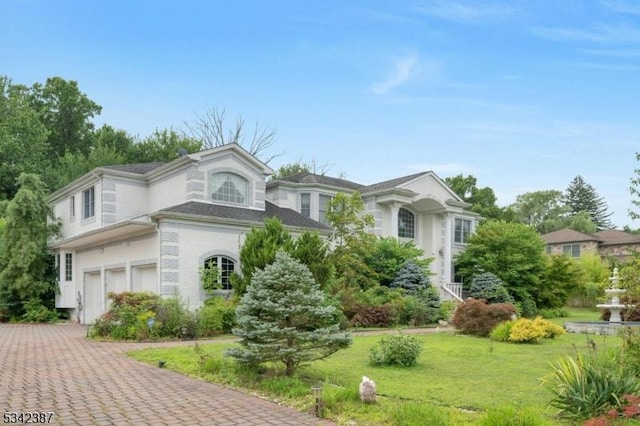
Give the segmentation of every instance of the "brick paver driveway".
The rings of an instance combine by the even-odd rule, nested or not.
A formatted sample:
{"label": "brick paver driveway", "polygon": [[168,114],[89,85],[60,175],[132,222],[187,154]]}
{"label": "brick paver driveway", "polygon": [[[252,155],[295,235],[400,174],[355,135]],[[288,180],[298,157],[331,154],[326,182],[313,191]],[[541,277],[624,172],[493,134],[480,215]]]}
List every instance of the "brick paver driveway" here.
{"label": "brick paver driveway", "polygon": [[86,330],[84,326],[67,324],[53,325],[0,325],[0,412],[50,411],[55,412],[51,423],[63,425],[302,425],[328,425],[333,424],[285,407],[238,392],[129,359],[124,354],[127,350],[152,346],[166,346],[167,344],[140,344],[92,342],[85,339]]}

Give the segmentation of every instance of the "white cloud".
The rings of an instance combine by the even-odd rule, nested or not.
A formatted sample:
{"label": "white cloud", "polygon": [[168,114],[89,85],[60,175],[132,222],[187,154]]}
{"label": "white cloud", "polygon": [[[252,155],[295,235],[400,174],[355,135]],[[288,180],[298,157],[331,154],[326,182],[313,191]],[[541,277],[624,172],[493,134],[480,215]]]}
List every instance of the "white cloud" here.
{"label": "white cloud", "polygon": [[514,12],[512,8],[504,5],[490,4],[471,4],[462,2],[446,1],[441,1],[418,7],[417,11],[422,14],[460,23],[475,23],[511,16]]}
{"label": "white cloud", "polygon": [[590,49],[580,49],[580,52],[590,55],[599,56],[627,59],[638,57],[640,57],[640,50],[612,50]]}
{"label": "white cloud", "polygon": [[407,82],[419,74],[419,57],[413,52],[411,52],[394,60],[393,68],[385,80],[379,83],[375,84],[371,90],[374,94],[381,95],[388,93],[393,89]]}
{"label": "white cloud", "polygon": [[585,41],[601,43],[640,43],[640,29],[624,24],[619,25],[601,25],[594,29],[562,28],[564,27],[539,27],[532,29],[533,33],[539,37],[555,41]]}
{"label": "white cloud", "polygon": [[606,5],[616,12],[632,14],[636,15],[640,15],[640,6],[636,3],[630,3],[625,1],[619,0],[606,0],[601,3]]}

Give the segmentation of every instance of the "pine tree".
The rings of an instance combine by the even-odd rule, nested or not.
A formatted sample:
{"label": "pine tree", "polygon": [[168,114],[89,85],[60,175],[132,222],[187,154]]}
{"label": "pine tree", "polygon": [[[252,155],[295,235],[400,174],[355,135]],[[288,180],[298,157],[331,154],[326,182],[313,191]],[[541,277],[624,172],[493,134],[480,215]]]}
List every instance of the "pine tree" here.
{"label": "pine tree", "polygon": [[227,351],[227,355],[235,358],[239,362],[255,366],[265,362],[283,362],[286,367],[286,375],[291,376],[300,364],[327,357],[339,350],[348,347],[351,343],[351,336],[345,332],[340,332],[335,307],[329,304],[307,267],[284,252],[278,251],[275,262],[262,269],[255,271],[250,284],[237,309],[237,326],[232,332],[241,339],[241,348],[233,348]]}
{"label": "pine tree", "polygon": [[489,272],[485,272],[473,278],[469,292],[470,297],[477,299],[485,299],[489,304],[498,303],[512,303],[513,300],[506,289],[502,280],[494,274]]}
{"label": "pine tree", "polygon": [[565,197],[565,201],[570,210],[571,215],[576,215],[582,212],[587,212],[593,222],[599,230],[613,228],[614,226],[610,219],[614,212],[608,212],[608,207],[603,197],[598,195],[594,187],[584,181],[583,177],[578,174],[571,182],[566,190]]}
{"label": "pine tree", "polygon": [[402,288],[411,293],[416,292],[429,286],[429,279],[423,268],[411,261],[407,261],[398,271],[396,276],[389,286],[392,288]]}

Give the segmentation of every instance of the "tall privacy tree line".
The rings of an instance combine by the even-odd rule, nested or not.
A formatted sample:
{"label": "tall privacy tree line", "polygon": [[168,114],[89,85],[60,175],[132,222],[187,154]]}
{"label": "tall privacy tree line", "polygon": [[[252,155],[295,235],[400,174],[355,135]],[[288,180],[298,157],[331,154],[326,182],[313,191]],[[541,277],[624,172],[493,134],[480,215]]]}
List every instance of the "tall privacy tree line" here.
{"label": "tall privacy tree line", "polygon": [[196,115],[192,123],[185,123],[185,130],[158,129],[150,135],[140,138],[106,124],[96,129],[93,119],[102,112],[102,107],[80,90],[77,82],[57,77],[48,78],[45,83],[35,83],[30,86],[14,83],[8,76],[0,76],[0,167],[0,199],[10,199],[17,193],[17,179],[21,173],[35,173],[40,175],[48,191],[53,191],[96,167],[107,165],[161,161],[172,161],[181,147],[190,153],[234,142],[241,144],[250,152],[267,162],[274,157],[269,151],[275,141],[275,132],[259,124],[247,131],[244,120],[239,116],[231,123],[223,109],[212,108],[201,115]]}
{"label": "tall privacy tree line", "polygon": [[507,207],[497,207],[495,192],[490,187],[478,188],[476,177],[459,175],[454,177],[446,178],[445,182],[465,201],[472,205],[471,210],[479,214],[486,219],[497,219],[509,222],[519,222],[530,226],[542,234],[565,228],[569,228],[579,231],[588,233],[615,227],[610,219],[613,213],[609,211],[604,197],[600,196],[592,185],[588,184],[581,175],[576,176],[569,184],[564,192],[559,190],[541,190],[518,195],[515,203]]}

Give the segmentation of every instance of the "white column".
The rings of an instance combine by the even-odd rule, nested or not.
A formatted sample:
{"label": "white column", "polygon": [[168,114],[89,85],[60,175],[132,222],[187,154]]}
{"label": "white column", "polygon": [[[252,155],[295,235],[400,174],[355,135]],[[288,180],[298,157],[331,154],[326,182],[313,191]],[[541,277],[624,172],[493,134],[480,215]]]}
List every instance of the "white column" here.
{"label": "white column", "polygon": [[390,204],[391,214],[391,233],[394,238],[398,239],[398,216],[400,205],[399,203],[392,203]]}
{"label": "white column", "polygon": [[442,253],[443,251],[442,260],[443,264],[442,275],[442,283],[452,283],[452,259],[453,261],[452,252],[452,219],[450,213],[444,213],[444,230],[445,230],[442,241]]}

